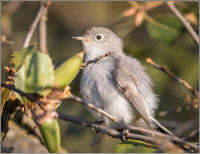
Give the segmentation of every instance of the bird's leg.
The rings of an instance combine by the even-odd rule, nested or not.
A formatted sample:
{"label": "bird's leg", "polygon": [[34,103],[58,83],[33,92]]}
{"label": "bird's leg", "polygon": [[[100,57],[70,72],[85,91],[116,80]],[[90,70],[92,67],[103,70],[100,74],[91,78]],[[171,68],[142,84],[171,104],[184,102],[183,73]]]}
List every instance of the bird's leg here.
{"label": "bird's leg", "polygon": [[100,124],[100,125],[104,123],[104,121],[102,120],[100,121],[95,121],[92,123],[96,124]]}
{"label": "bird's leg", "polygon": [[[102,139],[104,135],[104,133],[100,130],[96,130],[96,134],[92,142],[91,141],[91,146],[93,146],[99,143]],[[97,124],[102,125],[104,124],[104,121],[96,121],[94,122],[93,123],[93,124]]]}
{"label": "bird's leg", "polygon": [[[93,132],[95,130],[94,125],[96,124],[101,125],[105,122],[103,121],[95,121],[91,123]],[[97,131],[96,129],[96,134],[99,133],[98,129]]]}
{"label": "bird's leg", "polygon": [[126,138],[127,134],[128,136],[129,130],[128,129],[117,129],[118,132],[121,132],[121,139],[124,144],[127,139]]}

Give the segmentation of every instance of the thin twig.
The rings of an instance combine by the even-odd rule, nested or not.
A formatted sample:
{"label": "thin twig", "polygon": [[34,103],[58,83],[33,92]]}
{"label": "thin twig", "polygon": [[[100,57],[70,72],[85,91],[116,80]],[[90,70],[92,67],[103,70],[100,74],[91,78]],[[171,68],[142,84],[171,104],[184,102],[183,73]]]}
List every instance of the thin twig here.
{"label": "thin twig", "polygon": [[172,78],[182,84],[189,90],[190,90],[193,95],[197,98],[199,98],[197,90],[196,92],[193,87],[186,81],[177,76],[172,72],[168,70],[166,66],[161,66],[155,63],[151,58],[147,58],[146,61],[146,62],[150,64],[155,68],[165,73]]}
{"label": "thin twig", "polygon": [[23,45],[23,49],[24,48],[28,46],[32,36],[34,32],[41,17],[43,13],[45,6],[43,2],[40,6],[39,11],[38,9],[37,15],[36,15],[34,20],[30,27],[30,28],[27,34],[26,35]]}
{"label": "thin twig", "polygon": [[[47,28],[46,24],[47,20],[48,6],[50,5],[47,5],[47,7],[45,7],[41,17],[40,20],[38,28],[39,36],[39,47],[40,51],[45,52],[43,53],[48,53],[47,46],[47,33],[46,35]],[[39,2],[42,3],[44,2]]]}
{"label": "thin twig", "polygon": [[103,58],[108,56],[112,54],[111,51],[105,54],[100,56],[93,60],[91,60],[82,64],[81,67],[84,68],[82,67],[87,67],[89,64],[96,63]]}
{"label": "thin twig", "polygon": [[113,121],[118,124],[125,128],[127,128],[131,130],[138,131],[152,135],[152,134],[160,136],[166,135],[152,130],[146,129],[139,127],[137,127],[129,125],[126,124],[121,122],[114,117],[112,115],[105,111],[93,105],[94,104],[84,102],[81,98],[76,96],[72,94],[71,94],[67,97],[70,98],[83,105],[97,112]]}
{"label": "thin twig", "polygon": [[198,35],[194,30],[191,25],[180,12],[175,6],[174,3],[169,1],[170,2],[166,2],[166,3],[170,9],[177,17],[184,25],[191,35],[196,42],[198,45],[199,43],[199,37]]}
{"label": "thin twig", "polygon": [[4,35],[2,35],[1,38],[1,43],[8,44],[9,45],[13,45],[15,43],[13,41],[7,40],[6,36]]}
{"label": "thin twig", "polygon": [[75,117],[68,115],[60,113],[58,113],[58,117],[63,120],[73,122],[82,126],[87,127],[94,129],[96,129],[98,131],[102,131],[103,133],[108,135],[114,138],[118,138],[122,139],[122,137],[126,139],[131,139],[140,140],[151,143],[158,145],[159,145],[159,139],[169,139],[169,140],[174,142],[179,145],[183,148],[185,149],[184,144],[191,147],[196,151],[199,151],[199,147],[198,146],[185,141],[176,137],[170,136],[166,136],[168,137],[162,138],[161,136],[157,138],[156,137],[153,133],[152,136],[153,137],[148,136],[140,135],[133,133],[135,134],[128,132],[127,134],[123,134],[126,136],[122,136],[122,133],[119,132],[115,130],[99,124],[93,123],[89,121]]}
{"label": "thin twig", "polygon": [[93,110],[94,110],[104,116],[117,123],[120,123],[117,119],[110,114],[99,108],[90,103],[88,103],[84,102],[81,98],[76,96],[72,94],[71,93],[68,97],[85,106]]}
{"label": "thin twig", "polygon": [[32,102],[35,102],[39,104],[39,105],[43,105],[44,103],[39,100],[32,95],[33,94],[23,92],[23,91],[17,88],[16,88],[12,85],[7,84],[3,83],[1,83],[1,87],[4,87],[13,91],[14,91],[22,96],[26,97],[28,99]]}
{"label": "thin twig", "polygon": [[42,145],[46,145],[45,144],[42,137],[38,127],[32,119],[27,117],[24,113],[22,117],[22,122],[20,123],[18,123],[21,127],[31,132],[31,134],[32,134],[39,139],[39,140]]}
{"label": "thin twig", "polygon": [[[175,142],[181,146],[184,147],[184,145],[186,145],[190,147],[196,151],[200,150],[198,149],[200,148],[196,145],[190,143],[178,138],[179,137],[174,136],[166,135],[162,133],[157,132],[152,130],[144,129],[146,128],[137,127],[129,125],[122,123],[121,124],[118,120],[108,113],[104,111],[102,112],[101,109],[100,109],[94,106],[92,107],[90,105],[88,102],[89,105],[86,105],[88,103],[83,102],[82,99],[76,99],[79,97],[76,97],[73,99],[80,103],[90,108],[93,108],[93,110],[98,111],[102,114],[104,112],[105,115],[104,116],[108,117],[112,120],[117,122],[120,125],[131,130],[138,131],[140,132],[149,134],[153,136],[154,137],[163,138],[168,139]],[[35,102],[39,104],[43,104],[43,103],[31,94],[28,94],[16,88],[12,85],[8,85],[4,83],[1,83],[1,86],[9,89],[16,92],[22,96],[24,96],[28,99],[33,102]]]}
{"label": "thin twig", "polygon": [[86,103],[80,98],[71,94],[70,93],[69,98],[70,98],[81,104],[86,106],[91,109],[94,110],[104,116],[110,119],[118,124],[118,125],[123,127],[124,128],[131,129],[129,130],[137,131],[151,135],[154,137],[158,137],[159,139],[159,137],[169,139],[179,143],[179,144],[183,144],[187,145],[191,147],[195,150],[198,151],[199,149],[199,147],[193,144],[186,142],[183,140],[174,135],[167,135],[153,130],[147,129],[141,127],[137,127],[126,124],[119,121],[114,117],[105,111],[97,107],[90,103]]}
{"label": "thin twig", "polygon": [[[108,135],[114,138],[117,138],[122,139],[122,133],[115,130],[99,124],[95,123],[79,118],[71,116],[66,114],[60,113],[58,112],[59,119],[61,119],[65,121],[69,121],[80,125],[86,127],[93,128],[91,129],[96,129],[98,131],[102,131],[103,133]],[[129,132],[123,136],[127,139],[133,139],[140,140],[152,143],[156,143],[156,139],[152,137],[135,134],[133,134]]]}

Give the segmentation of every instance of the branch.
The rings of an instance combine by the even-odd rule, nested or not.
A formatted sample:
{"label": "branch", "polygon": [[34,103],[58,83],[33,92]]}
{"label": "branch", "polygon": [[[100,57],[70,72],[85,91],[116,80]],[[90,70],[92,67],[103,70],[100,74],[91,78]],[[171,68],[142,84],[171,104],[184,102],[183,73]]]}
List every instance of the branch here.
{"label": "branch", "polygon": [[9,45],[13,45],[15,43],[13,41],[7,40],[6,36],[4,35],[2,35],[1,38],[1,43],[8,44]]}
{"label": "branch", "polygon": [[113,121],[121,126],[125,128],[127,128],[134,131],[137,131],[149,134],[150,135],[155,134],[153,135],[162,136],[163,138],[163,134],[165,138],[166,137],[165,134],[160,133],[152,130],[141,128],[143,127],[137,127],[129,125],[126,124],[121,122],[114,117],[112,115],[105,111],[93,105],[94,104],[84,102],[80,97],[75,96],[72,94],[71,94],[67,97],[70,98],[79,103],[97,112]]}
{"label": "branch", "polygon": [[184,144],[180,146],[184,147],[182,146],[185,145],[186,145],[193,148],[196,151],[200,150],[199,149],[199,147],[193,144],[186,142],[183,140],[179,138],[174,135],[167,135],[153,130],[147,129],[141,127],[137,127],[129,125],[128,125],[119,121],[114,117],[110,114],[103,110],[97,107],[90,103],[86,103],[80,98],[71,94],[70,94],[68,98],[70,98],[83,105],[84,105],[89,108],[93,110],[110,119],[118,124],[123,127],[131,130],[140,132],[148,134],[154,136],[152,137],[165,138],[171,140],[180,144]]}
{"label": "branch", "polygon": [[[96,107],[91,104],[83,102],[81,98],[75,96],[73,97],[69,97],[77,101],[79,101],[79,103],[84,105],[96,111],[100,111],[98,112],[105,115],[104,116],[108,117],[112,120],[116,122],[120,125],[131,130],[138,131],[144,133],[146,133],[155,137],[161,138],[168,139],[178,144],[182,147],[184,148],[184,145],[186,145],[190,147],[196,151],[200,150],[198,149],[200,148],[196,145],[190,143],[178,138],[179,137],[174,136],[166,135],[162,133],[157,132],[153,130],[146,129],[141,127],[137,127],[125,124],[126,123],[122,123],[117,120],[113,116],[106,112],[101,109],[100,109]],[[31,94],[28,94],[16,88],[12,85],[8,85],[4,83],[1,83],[1,86],[4,87],[5,87],[16,92],[22,96],[24,96],[31,101],[34,102],[41,104],[44,104],[36,98]],[[151,139],[149,137],[148,139],[149,143]],[[134,138],[136,137],[135,135]],[[121,137],[121,134],[120,135]]]}
{"label": "branch", "polygon": [[88,103],[84,102],[81,98],[76,96],[72,94],[71,94],[67,97],[70,98],[79,103],[97,112],[113,121],[117,123],[120,123],[117,119],[110,114],[99,108],[90,103]]}
{"label": "branch", "polygon": [[189,90],[190,90],[193,95],[197,98],[199,98],[198,93],[198,92],[194,90],[192,86],[186,81],[177,76],[172,72],[168,70],[166,66],[161,66],[155,63],[151,58],[147,58],[146,61],[146,62],[150,64],[155,68],[165,73],[170,77],[182,84]]}
{"label": "branch", "polygon": [[[41,17],[40,20],[38,28],[39,42],[39,47],[40,51],[45,52],[43,53],[48,53],[47,46],[47,33],[46,35],[47,27],[46,25],[47,19],[48,8],[51,3],[49,0],[46,4],[46,7],[45,7]],[[42,3],[44,2],[39,2]]]}
{"label": "branch", "polygon": [[[90,128],[95,129],[98,131],[102,131],[103,133],[108,135],[114,138],[117,138],[122,139],[122,133],[117,131],[117,130],[112,129],[105,126],[88,121],[80,118],[71,116],[66,114],[60,113],[58,111],[58,115],[59,119],[61,119],[65,121],[69,121],[80,125],[86,127]],[[144,136],[143,135],[133,134],[128,132],[124,137],[127,139],[133,139],[140,140],[152,143],[155,143],[156,141],[157,140],[152,137]]]}
{"label": "branch", "polygon": [[3,83],[1,83],[1,87],[4,87],[13,91],[14,91],[22,96],[26,97],[28,99],[32,102],[35,102],[39,104],[39,105],[43,105],[44,103],[39,100],[32,95],[33,94],[27,93],[26,93],[22,91],[21,90],[16,88],[12,85],[7,84]]}
{"label": "branch", "polygon": [[[199,151],[199,147],[198,146],[185,141],[181,139],[176,138],[178,137],[169,136],[166,138],[159,137],[154,134],[152,134],[152,137],[148,136],[140,135],[134,133],[134,134],[129,132],[123,135],[122,134],[122,133],[115,130],[102,125],[98,124],[82,119],[68,115],[64,114],[58,112],[58,116],[60,120],[61,119],[65,121],[69,121],[80,125],[86,127],[88,127],[94,129],[98,131],[102,131],[105,134],[114,138],[117,138],[122,139],[122,137],[126,139],[132,139],[139,140],[151,143],[158,145],[160,144],[159,139],[169,139],[169,140],[174,142],[182,147],[182,148],[186,149],[183,144],[184,144],[192,148],[196,151]],[[159,138],[156,138],[157,137]]]}
{"label": "branch", "polygon": [[23,48],[27,47],[29,44],[32,36],[34,32],[41,17],[43,13],[45,7],[44,3],[41,3],[40,7],[37,13],[37,15],[36,15],[34,20],[30,27],[30,28],[27,34],[26,35],[23,45]]}
{"label": "branch", "polygon": [[91,60],[82,64],[81,67],[84,68],[82,67],[87,67],[89,64],[96,63],[103,58],[108,56],[112,54],[111,51],[105,54],[100,56],[93,60]]}
{"label": "branch", "polygon": [[199,43],[199,37],[198,35],[194,30],[191,25],[179,11],[175,6],[174,3],[169,1],[170,2],[166,2],[166,3],[170,9],[177,17],[184,25],[191,35],[196,42],[198,45]]}

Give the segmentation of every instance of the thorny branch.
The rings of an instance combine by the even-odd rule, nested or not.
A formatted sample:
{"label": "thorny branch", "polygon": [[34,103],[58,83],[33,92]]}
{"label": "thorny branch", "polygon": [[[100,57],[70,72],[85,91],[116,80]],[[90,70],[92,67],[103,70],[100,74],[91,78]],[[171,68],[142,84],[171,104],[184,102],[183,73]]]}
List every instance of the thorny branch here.
{"label": "thorny branch", "polygon": [[33,94],[23,92],[23,91],[19,89],[14,87],[14,86],[9,84],[1,83],[1,87],[4,87],[13,91],[14,91],[22,96],[26,97],[28,99],[32,102],[35,102],[39,104],[40,106],[44,104],[44,103],[39,100],[35,97],[34,98]]}
{"label": "thorny branch", "polygon": [[[157,132],[153,130],[149,130],[144,128],[138,127],[133,126],[124,124],[117,121],[114,117],[110,115],[111,120],[115,121],[120,124],[123,125],[124,125],[124,127],[129,129],[131,130],[138,131],[144,133],[146,133],[152,136],[153,137],[168,139],[178,144],[183,148],[185,148],[184,144],[185,145],[188,146],[195,150],[195,151],[199,151],[199,147],[196,145],[185,141],[175,136],[166,135],[162,133]],[[4,87],[5,87],[16,92],[21,95],[26,97],[28,99],[33,102],[39,103],[43,103],[42,104],[44,103],[40,101],[31,94],[28,94],[16,88],[12,85],[8,85],[4,83],[1,83],[1,86]],[[93,110],[97,111],[97,108],[100,111],[102,110],[96,107],[93,107]],[[104,111],[102,112],[104,112],[106,117],[110,114]],[[150,142],[150,139],[149,136],[147,140]],[[87,103],[84,103],[83,100],[81,104],[85,104],[84,105]],[[91,108],[90,104],[89,103],[88,107]],[[77,101],[77,99],[79,97],[75,97]],[[102,114],[103,113],[99,112],[100,113]],[[134,138],[136,137],[135,135]],[[153,139],[152,142],[154,141]],[[74,122],[73,120],[72,122]],[[156,143],[155,141],[154,143]],[[121,135],[120,136],[121,138]]]}
{"label": "thorny branch", "polygon": [[199,98],[197,90],[196,92],[193,87],[186,81],[177,76],[172,72],[168,70],[166,66],[161,66],[155,63],[151,58],[147,58],[146,61],[146,62],[150,64],[157,69],[165,73],[170,77],[182,84],[189,90],[190,90],[193,95],[197,98]]}
{"label": "thorny branch", "polygon": [[166,3],[170,9],[177,17],[183,24],[189,32],[193,38],[196,42],[198,45],[199,43],[199,37],[198,35],[194,30],[191,25],[180,12],[175,6],[173,2],[168,1],[167,3],[166,1]]}

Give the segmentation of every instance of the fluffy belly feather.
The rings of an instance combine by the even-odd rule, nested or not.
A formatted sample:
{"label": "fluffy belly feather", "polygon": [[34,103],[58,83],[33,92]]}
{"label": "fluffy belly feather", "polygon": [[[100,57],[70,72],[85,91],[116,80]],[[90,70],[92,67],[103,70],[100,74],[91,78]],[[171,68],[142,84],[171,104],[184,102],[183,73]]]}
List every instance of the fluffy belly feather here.
{"label": "fluffy belly feather", "polygon": [[[100,108],[103,109],[115,117],[120,121],[122,121],[128,124],[130,124],[135,118],[136,117],[132,106],[131,105],[116,87],[114,84],[116,83],[112,80],[114,80],[111,73],[111,70],[108,69],[113,67],[106,66],[104,62],[104,69],[100,69],[102,70],[101,73],[99,67],[102,67],[101,64],[97,64],[91,65],[84,69],[83,74],[81,80],[81,93],[83,97],[86,102],[91,103]],[[94,111],[91,111],[95,117],[99,119],[103,119],[109,127],[115,127],[114,123],[110,120],[106,118],[101,116],[101,115]]]}

